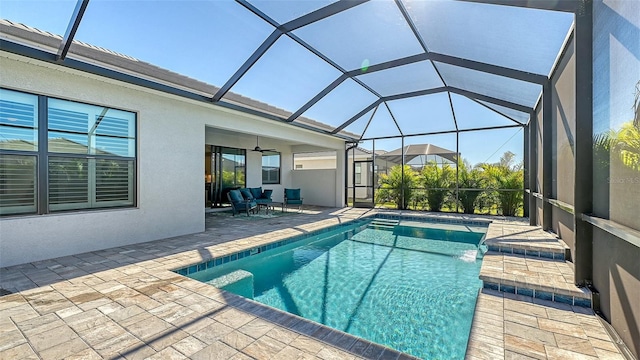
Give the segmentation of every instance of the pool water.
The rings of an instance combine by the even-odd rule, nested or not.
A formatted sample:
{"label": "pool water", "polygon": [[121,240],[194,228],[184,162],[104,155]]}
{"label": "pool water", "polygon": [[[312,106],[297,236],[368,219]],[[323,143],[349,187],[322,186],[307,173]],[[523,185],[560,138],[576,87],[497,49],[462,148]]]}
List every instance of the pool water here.
{"label": "pool water", "polygon": [[195,279],[216,284],[222,275],[238,270],[252,277],[253,289],[240,290],[233,284],[221,288],[252,298],[257,301],[415,356],[427,359],[464,359],[477,296],[482,282],[478,279],[482,254],[479,244],[484,234],[467,226],[447,225],[445,229],[421,227],[396,226],[392,229],[361,226],[357,229],[342,229],[324,234],[190,275]]}

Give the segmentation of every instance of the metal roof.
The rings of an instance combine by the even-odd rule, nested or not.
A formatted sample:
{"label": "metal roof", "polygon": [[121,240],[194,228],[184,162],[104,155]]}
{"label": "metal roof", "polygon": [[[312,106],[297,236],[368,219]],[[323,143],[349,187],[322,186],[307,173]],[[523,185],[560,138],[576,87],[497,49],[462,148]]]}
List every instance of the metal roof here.
{"label": "metal roof", "polygon": [[401,148],[378,155],[376,157],[395,163],[401,164],[404,156],[404,163],[408,163],[415,158],[424,155],[436,155],[454,162],[458,161],[456,152],[431,144],[412,144]]}

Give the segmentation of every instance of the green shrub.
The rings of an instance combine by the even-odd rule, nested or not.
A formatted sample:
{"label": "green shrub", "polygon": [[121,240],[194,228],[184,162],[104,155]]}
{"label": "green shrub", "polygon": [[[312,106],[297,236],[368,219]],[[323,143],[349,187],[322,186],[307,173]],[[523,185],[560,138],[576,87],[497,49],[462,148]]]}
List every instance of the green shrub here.
{"label": "green shrub", "polygon": [[403,179],[402,171],[403,167],[400,165],[396,165],[390,169],[389,174],[381,174],[379,177],[379,188],[376,192],[376,203],[380,204],[390,200],[394,202],[398,209],[406,209],[412,199],[415,189],[418,184],[418,174],[408,165],[404,165],[404,177]]}
{"label": "green shrub", "polygon": [[421,181],[427,192],[426,196],[430,211],[441,211],[443,205],[448,195],[450,194],[452,186],[455,187],[455,171],[449,164],[438,165],[435,161],[431,161],[422,169],[421,176]]}

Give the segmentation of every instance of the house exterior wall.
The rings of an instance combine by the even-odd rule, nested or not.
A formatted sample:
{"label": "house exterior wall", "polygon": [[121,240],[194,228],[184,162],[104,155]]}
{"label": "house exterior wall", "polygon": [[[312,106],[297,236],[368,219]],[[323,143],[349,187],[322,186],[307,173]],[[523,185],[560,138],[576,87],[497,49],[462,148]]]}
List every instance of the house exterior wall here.
{"label": "house exterior wall", "polygon": [[317,169],[315,170],[298,170],[291,172],[292,176],[292,182],[296,184],[296,188],[300,188],[304,205],[311,204],[322,206],[334,206],[335,200],[327,197],[323,194],[334,193],[338,191],[342,191],[342,189],[336,189],[336,183],[331,181],[321,181],[324,179],[332,179],[336,177],[337,169]]}
{"label": "house exterior wall", "polygon": [[[296,156],[294,161],[294,170],[297,171],[316,170],[321,169],[344,169],[344,151],[338,151],[335,156],[307,156],[303,153]],[[346,182],[348,189],[348,197],[353,197],[353,181],[354,161],[352,151],[349,154],[347,177]],[[369,175],[373,176],[373,174],[369,174],[363,163],[360,183],[355,185],[361,186],[365,186],[370,182]],[[371,190],[363,187],[355,188],[356,197],[363,199],[370,195]],[[356,156],[356,160],[364,160],[371,159],[371,155],[358,153]],[[295,169],[296,165],[302,165],[302,169]],[[340,186],[339,183],[337,189],[344,189],[344,185]],[[340,165],[337,165],[340,161],[341,156],[343,160]],[[345,202],[342,199],[339,203]]]}
{"label": "house exterior wall", "polygon": [[[52,213],[44,215],[12,216],[0,218],[0,267],[181,235],[204,231],[204,146],[210,133],[205,129],[218,128],[234,131],[246,130],[269,137],[291,139],[333,149],[344,149],[344,142],[339,139],[246,114],[112,80],[7,53],[0,51],[0,86],[10,89],[137,112],[137,207],[131,208]],[[252,185],[261,179],[260,168],[251,164],[260,164],[259,153],[248,152],[248,184]],[[282,186],[294,185],[291,178],[292,156],[284,147],[282,155]],[[255,138],[247,137],[246,149],[255,147]],[[336,182],[345,177],[340,169],[336,172]],[[341,199],[343,194],[327,194],[328,198]],[[274,198],[278,199],[278,192],[274,191]],[[212,142],[220,140],[213,137]]]}
{"label": "house exterior wall", "polygon": [[295,165],[302,165],[301,170],[314,169],[336,169],[336,158],[334,157],[331,158],[327,157],[305,157],[303,155],[297,158],[296,156]]}

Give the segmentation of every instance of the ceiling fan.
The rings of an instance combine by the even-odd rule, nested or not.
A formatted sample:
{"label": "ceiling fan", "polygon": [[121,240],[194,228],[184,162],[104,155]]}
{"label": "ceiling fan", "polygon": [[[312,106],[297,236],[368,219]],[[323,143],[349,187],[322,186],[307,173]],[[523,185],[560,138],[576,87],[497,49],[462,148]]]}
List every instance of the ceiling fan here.
{"label": "ceiling fan", "polygon": [[256,147],[251,151],[262,152],[260,153],[267,151],[276,151],[276,149],[262,149],[259,145],[258,141],[259,137],[257,135],[256,138]]}

